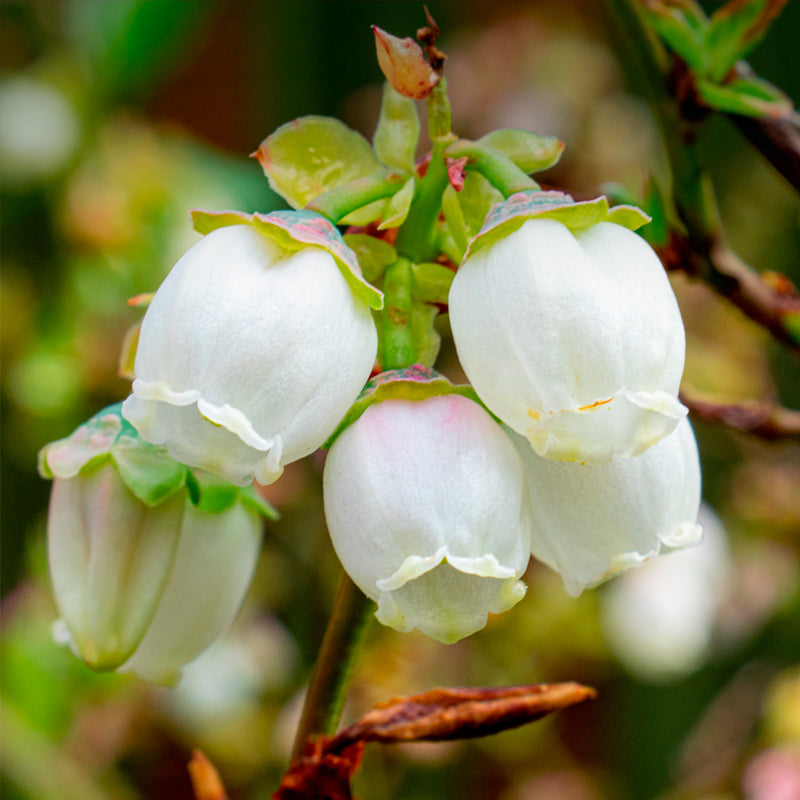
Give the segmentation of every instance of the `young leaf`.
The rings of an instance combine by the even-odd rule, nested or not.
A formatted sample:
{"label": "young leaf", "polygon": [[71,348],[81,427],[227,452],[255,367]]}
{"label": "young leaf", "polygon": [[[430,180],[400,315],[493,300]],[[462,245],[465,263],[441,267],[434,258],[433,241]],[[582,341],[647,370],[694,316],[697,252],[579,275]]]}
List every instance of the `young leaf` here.
{"label": "young leaf", "polygon": [[778,14],[787,0],[730,0],[712,14],[706,37],[706,46],[709,56],[709,77],[718,81],[722,80],[734,64],[753,48],[763,36],[772,21]]}
{"label": "young leaf", "polygon": [[373,139],[373,147],[379,159],[388,167],[406,172],[414,171],[416,149],[420,131],[420,122],[414,100],[400,95],[387,81],[384,85],[379,121]]}
{"label": "young leaf", "polygon": [[650,0],[645,6],[649,18],[656,31],[671,49],[677,54],[698,74],[705,74],[705,34],[708,22],[702,10],[694,0]]}
{"label": "young leaf", "polygon": [[774,119],[787,118],[793,114],[792,101],[776,87],[764,80],[756,77],[738,78],[729,83],[720,85],[707,80],[699,80],[696,85],[699,96],[705,105],[715,110],[757,118],[766,117]]}
{"label": "young leaf", "polygon": [[405,220],[409,212],[410,206],[414,196],[415,186],[415,180],[412,176],[397,193],[392,196],[388,202],[384,211],[384,218],[378,228],[380,230],[399,227]]}
{"label": "young leaf", "polygon": [[286,199],[293,208],[302,208],[322,193],[381,170],[381,165],[367,140],[337,119],[319,116],[305,116],[284,124],[264,140],[253,155],[261,165],[272,189]]}
{"label": "young leaf", "polygon": [[477,141],[501,152],[509,158],[524,172],[529,174],[544,170],[556,164],[560,158],[565,146],[563,142],[552,136],[541,136],[525,130],[517,129],[503,129],[493,131]]}

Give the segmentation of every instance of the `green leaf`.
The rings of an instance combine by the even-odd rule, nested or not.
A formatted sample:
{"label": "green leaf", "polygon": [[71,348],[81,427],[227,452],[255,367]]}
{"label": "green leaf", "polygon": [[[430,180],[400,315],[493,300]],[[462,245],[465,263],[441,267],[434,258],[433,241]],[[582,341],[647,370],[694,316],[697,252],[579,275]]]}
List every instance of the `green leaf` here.
{"label": "green leaf", "polygon": [[426,303],[437,303],[446,304],[448,300],[449,290],[455,275],[454,271],[441,264],[433,262],[426,262],[412,265],[413,282],[412,287],[412,296],[419,301]]}
{"label": "green leaf", "polygon": [[542,136],[520,129],[500,129],[481,137],[478,142],[501,152],[509,158],[524,172],[529,174],[547,169],[558,162],[564,149],[565,144],[553,136]]}
{"label": "green leaf", "polygon": [[356,255],[365,279],[373,283],[380,278],[386,268],[397,259],[397,253],[395,248],[385,240],[365,234],[345,234],[343,238]]}
{"label": "green leaf", "polygon": [[792,101],[776,87],[764,80],[756,77],[735,79],[731,82],[721,85],[705,80],[699,80],[696,85],[699,96],[706,106],[715,110],[759,118],[764,117],[775,119],[791,117],[793,110]]}
{"label": "green leaf", "polygon": [[381,166],[368,141],[358,133],[334,118],[318,116],[305,116],[283,125],[263,141],[254,155],[261,164],[272,189],[286,199],[293,208],[302,208],[315,198],[325,192],[376,172]]}
{"label": "green leaf", "polygon": [[709,69],[708,75],[712,80],[721,81],[727,74],[733,65],[754,46],[766,29],[765,25],[757,36],[758,24],[768,5],[767,0],[750,0],[741,4],[727,3],[712,14],[705,38]]}
{"label": "green leaf", "polygon": [[414,196],[415,188],[415,178],[408,179],[401,189],[394,195],[390,199],[384,211],[384,218],[378,227],[379,230],[399,227],[405,220],[408,214]]}
{"label": "green leaf", "polygon": [[129,424],[127,430],[123,430],[111,448],[111,456],[124,483],[139,500],[149,507],[156,506],[185,487],[188,468],[171,457],[166,447],[149,444],[140,438]]}
{"label": "green leaf", "polygon": [[[461,255],[456,263],[460,263],[468,246],[470,238],[457,192],[452,185],[448,185],[442,195],[442,209],[449,232],[455,245]],[[474,173],[468,173],[467,177]]]}
{"label": "green leaf", "polygon": [[261,495],[252,487],[245,487],[240,490],[239,500],[246,508],[271,520],[276,520],[280,519],[280,513]]}
{"label": "green leaf", "polygon": [[492,208],[504,201],[503,195],[482,174],[475,172],[467,172],[464,187],[458,196],[459,201],[465,221],[467,234],[470,239],[477,235],[483,226],[486,218]]}
{"label": "green leaf", "polygon": [[382,218],[389,200],[381,199],[358,208],[339,219],[337,224],[349,226],[365,226]]}
{"label": "green leaf", "polygon": [[700,6],[692,0],[663,0],[659,2],[645,4],[644,8],[655,30],[671,49],[677,54],[699,75],[705,74],[706,65],[705,38],[708,21]]}
{"label": "green leaf", "polygon": [[387,81],[384,85],[379,121],[373,139],[373,147],[380,161],[388,167],[406,172],[414,172],[416,149],[420,131],[420,122],[414,100],[400,95]]}

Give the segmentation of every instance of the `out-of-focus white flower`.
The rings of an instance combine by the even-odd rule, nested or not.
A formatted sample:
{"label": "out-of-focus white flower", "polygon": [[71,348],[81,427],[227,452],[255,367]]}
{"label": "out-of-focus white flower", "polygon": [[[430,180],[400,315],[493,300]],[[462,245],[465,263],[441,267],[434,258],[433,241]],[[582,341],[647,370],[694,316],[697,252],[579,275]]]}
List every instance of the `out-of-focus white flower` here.
{"label": "out-of-focus white flower", "polygon": [[504,432],[478,404],[455,393],[417,401],[389,400],[369,406],[362,416],[342,433],[331,448],[324,471],[325,512],[334,547],[347,572],[363,592],[378,603],[377,617],[382,623],[405,632],[415,628],[440,641],[451,643],[485,626],[488,612],[499,613],[511,607],[524,595],[525,587],[519,579],[528,563],[530,542],[530,515],[521,462]]}
{"label": "out-of-focus white flower", "polygon": [[80,121],[76,109],[59,89],[31,76],[21,75],[0,82],[0,175],[6,184],[23,184],[52,177],[66,167],[76,152],[80,137]]}
{"label": "out-of-focus white flower", "polygon": [[703,530],[703,541],[697,546],[665,554],[620,577],[604,590],[601,608],[605,631],[615,653],[622,663],[640,677],[655,681],[670,679],[690,672],[702,663],[708,652],[717,616],[732,566],[725,532],[719,520],[709,506],[702,505],[699,517]]}
{"label": "out-of-focus white flower", "polygon": [[703,531],[696,521],[700,499],[700,467],[696,443],[689,421],[684,419],[672,434],[636,458],[618,457],[604,464],[591,465],[557,462],[537,456],[521,437],[512,436],[527,471],[533,518],[532,555],[561,574],[568,592],[574,596],[615,574],[642,563],[662,551],[697,544]]}
{"label": "out-of-focus white flower", "polygon": [[271,512],[251,491],[200,479],[170,457],[165,448],[146,443],[121,416],[119,405],[101,411],[66,439],[48,445],[40,455],[41,474],[54,479],[48,518],[48,560],[56,604],[63,620],[57,627],[59,635],[92,669],[132,671],[156,682],[175,683],[183,666],[202,652],[233,619],[248,587],[259,552],[262,528],[259,512]]}
{"label": "out-of-focus white flower", "polygon": [[124,403],[123,414],[149,442],[166,445],[176,460],[219,474],[237,485],[272,482],[279,477],[285,464],[311,453],[325,441],[359,393],[371,371],[377,350],[377,333],[367,305],[355,295],[333,255],[318,246],[290,247],[250,225],[236,224],[211,231],[179,260],[155,295],[143,321],[135,362],[133,393]]}
{"label": "out-of-focus white flower", "polygon": [[574,232],[556,219],[529,219],[513,232],[486,245],[465,260],[454,279],[449,296],[449,314],[459,358],[472,384],[488,408],[518,433],[527,437],[536,453],[552,460],[601,463],[617,455],[638,456],[672,431],[687,410],[676,398],[684,364],[685,336],[678,306],[660,261],[646,242],[632,231],[612,222],[599,222]]}

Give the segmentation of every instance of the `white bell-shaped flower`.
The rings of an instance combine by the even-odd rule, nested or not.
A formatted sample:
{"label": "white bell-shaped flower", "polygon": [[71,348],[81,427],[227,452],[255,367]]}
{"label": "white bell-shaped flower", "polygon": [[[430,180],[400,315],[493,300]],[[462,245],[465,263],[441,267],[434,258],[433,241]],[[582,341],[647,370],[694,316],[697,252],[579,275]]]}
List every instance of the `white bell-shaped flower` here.
{"label": "white bell-shaped flower", "polygon": [[451,643],[485,626],[488,612],[499,613],[511,607],[525,594],[524,584],[519,580],[530,557],[530,514],[522,464],[506,434],[477,403],[455,393],[416,401],[388,400],[372,405],[338,437],[330,450],[324,472],[325,510],[333,545],[346,571],[365,594],[379,603],[376,615],[382,623],[405,632],[415,628],[440,641]]}
{"label": "white bell-shaped flower", "polygon": [[516,432],[527,437],[537,454],[553,460],[602,463],[616,454],[636,457],[671,432],[687,410],[676,398],[684,364],[685,334],[677,303],[660,261],[646,242],[633,232],[613,222],[599,222],[575,233],[555,219],[530,219],[514,232],[478,250],[461,265],[449,293],[449,312],[456,348],[466,374],[486,406]]}
{"label": "white bell-shaped flower", "polygon": [[173,566],[156,610],[144,636],[130,659],[119,670],[123,672],[132,672],[148,680],[173,685],[180,677],[182,667],[197,657],[225,631],[237,613],[249,586],[258,557],[262,535],[262,522],[253,509],[238,502],[220,513],[209,513],[187,504]]}
{"label": "white bell-shaped flower", "polygon": [[265,485],[279,478],[284,465],[311,453],[325,441],[357,396],[371,372],[377,349],[377,333],[368,308],[353,292],[331,253],[315,245],[290,250],[250,225],[238,224],[213,230],[181,258],[158,289],[143,321],[135,362],[133,393],[124,403],[123,414],[149,442],[166,445],[174,459],[209,470],[242,487],[254,479]]}
{"label": "white bell-shaped flower", "polygon": [[697,523],[701,481],[698,451],[690,423],[684,418],[673,433],[636,458],[618,457],[604,464],[588,465],[558,462],[537,456],[522,437],[512,437],[527,469],[533,518],[532,555],[561,574],[568,592],[574,596],[616,574],[641,563],[663,551],[699,543],[703,529]]}

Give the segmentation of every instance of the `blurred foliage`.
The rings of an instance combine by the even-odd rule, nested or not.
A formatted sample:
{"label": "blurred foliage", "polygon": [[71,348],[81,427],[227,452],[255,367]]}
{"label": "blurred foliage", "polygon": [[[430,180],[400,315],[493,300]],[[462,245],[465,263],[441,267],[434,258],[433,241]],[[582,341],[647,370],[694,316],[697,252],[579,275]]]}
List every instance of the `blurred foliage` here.
{"label": "blurred foliage", "polygon": [[[188,209],[266,211],[282,205],[248,154],[277,126],[301,114],[334,114],[370,138],[377,118],[381,89],[369,24],[406,37],[424,22],[417,3],[114,0],[8,1],[0,4],[0,179],[2,183],[2,587],[2,790],[8,800],[191,798],[185,763],[199,745],[217,765],[233,798],[269,798],[287,761],[304,685],[315,658],[340,571],[323,525],[319,455],[288,467],[283,478],[265,491],[284,518],[269,525],[264,552],[249,600],[230,634],[193,665],[178,690],[156,689],[128,677],[94,675],[49,637],[54,612],[47,582],[44,534],[48,487],[36,474],[36,451],[128,391],[115,366],[124,332],[141,315],[126,300],[155,288],[182,251],[194,241]],[[775,800],[770,788],[800,780],[800,448],[790,444],[770,445],[697,421],[707,499],[728,531],[730,558],[710,640],[697,665],[658,679],[633,673],[618,660],[603,629],[606,587],[570,600],[556,575],[532,564],[527,599],[469,639],[448,648],[420,636],[371,627],[344,717],[347,723],[387,696],[425,691],[437,685],[480,685],[576,680],[598,687],[600,699],[524,729],[473,742],[369,749],[355,789],[360,798],[548,800],[644,800],[662,798]],[[599,3],[435,2],[428,3],[441,28],[456,131],[476,139],[496,127],[523,127],[567,142],[563,160],[542,177],[545,185],[592,197],[609,180],[641,199],[649,174],[664,182],[664,158],[650,111],[625,80]],[[796,360],[706,288],[674,278],[688,330],[687,386],[731,399],[778,395],[786,405],[800,406],[800,369]],[[751,265],[800,279],[799,202],[789,186],[722,120],[713,119],[702,141],[732,245]],[[800,74],[787,68],[800,26],[800,4],[789,4],[750,59],[756,70],[798,102]],[[461,378],[444,325],[443,372]]]}

